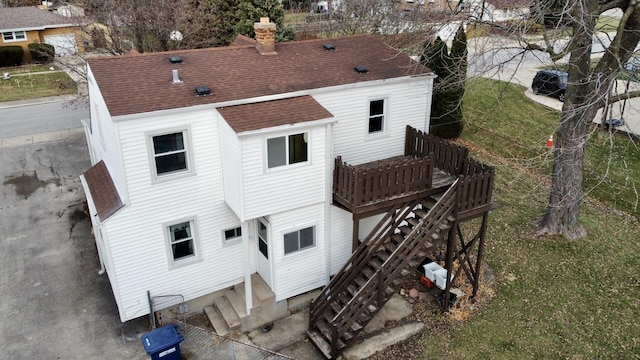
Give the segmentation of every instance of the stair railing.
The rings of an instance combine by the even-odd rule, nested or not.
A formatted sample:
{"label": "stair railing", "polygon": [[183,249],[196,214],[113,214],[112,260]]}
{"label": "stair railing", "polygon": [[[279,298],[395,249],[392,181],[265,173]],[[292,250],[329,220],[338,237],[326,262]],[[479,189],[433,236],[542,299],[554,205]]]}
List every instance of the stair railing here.
{"label": "stair railing", "polygon": [[336,274],[322,291],[310,304],[310,315],[309,322],[310,328],[322,314],[333,299],[340,293],[359,275],[360,271],[367,263],[376,251],[378,251],[390,237],[396,229],[421,201],[415,200],[405,204],[400,212],[395,208],[389,211],[374,228],[371,232],[360,244],[350,258]]}
{"label": "stair railing", "polygon": [[[341,338],[344,333],[351,327],[358,317],[362,314],[375,302],[378,309],[384,305],[388,299],[384,294],[386,289],[408,263],[418,252],[423,245],[435,232],[440,231],[440,227],[443,222],[447,221],[447,217],[455,212],[457,207],[456,200],[458,180],[456,180],[429,212],[419,222],[377,271],[376,275],[370,278],[331,321],[332,340]],[[332,343],[332,350],[336,344]]]}

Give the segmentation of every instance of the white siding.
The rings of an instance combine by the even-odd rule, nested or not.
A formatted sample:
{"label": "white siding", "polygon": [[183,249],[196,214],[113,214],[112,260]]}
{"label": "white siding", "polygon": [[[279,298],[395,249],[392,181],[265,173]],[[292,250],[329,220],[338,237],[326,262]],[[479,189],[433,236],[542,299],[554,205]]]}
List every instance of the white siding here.
{"label": "white siding", "polygon": [[[272,262],[274,285],[274,291],[277,301],[284,299],[324,286],[326,277],[325,248],[324,203],[319,203],[304,207],[271,215],[269,219],[271,227]],[[315,226],[316,232],[316,247],[285,255],[283,235],[297,229],[305,228],[311,226]]]}
{"label": "white siding", "polygon": [[[243,175],[243,191],[244,215],[247,220],[325,201],[325,188],[326,184],[325,173],[325,153],[326,139],[325,126],[318,127],[292,130],[287,132],[278,132],[261,135],[248,136],[241,138]],[[267,138],[299,133],[304,131],[308,132],[308,162],[267,169],[265,161],[266,145]]]}
{"label": "white siding", "polygon": [[331,206],[330,209],[331,222],[330,233],[328,240],[330,243],[330,275],[336,274],[342,267],[350,257],[352,252],[352,240],[353,222],[351,213],[335,206]]}
{"label": "white siding", "polygon": [[88,146],[92,147],[96,162],[103,160],[107,166],[117,188],[125,203],[127,202],[127,184],[121,155],[117,124],[113,122],[100,91],[93,79],[93,75],[89,66],[87,66],[88,86],[91,101],[90,101],[91,131],[88,135],[89,142]]}
{"label": "white siding", "polygon": [[[334,115],[338,122],[334,127],[333,138],[333,155],[342,156],[343,160],[353,165],[384,158],[403,154],[406,125],[422,130],[428,130],[432,79],[425,77],[409,78],[406,82],[388,84],[382,83],[367,88],[349,89],[328,93],[314,94],[314,98]],[[368,116],[370,99],[387,98],[386,133],[368,137]]]}
{"label": "white siding", "polygon": [[[225,203],[224,199],[218,126],[215,121],[215,111],[186,112],[178,116],[165,115],[121,123],[121,143],[131,203],[106,223],[113,262],[113,268],[117,282],[114,287],[122,321],[145,315],[148,311],[146,290],[150,290],[152,295],[180,294],[189,300],[243,281],[243,258],[240,244],[222,246],[222,230],[240,226],[240,221]],[[194,170],[196,175],[153,183],[147,147],[147,132],[173,128],[189,126]],[[188,218],[196,219],[201,261],[171,268],[163,224],[179,221]]]}
{"label": "white siding", "polygon": [[240,219],[244,218],[243,211],[242,186],[243,182],[242,175],[242,167],[240,141],[238,137],[231,127],[222,118],[216,111],[219,120],[220,136],[220,150],[222,158],[222,167],[224,182],[224,191],[225,201]]}

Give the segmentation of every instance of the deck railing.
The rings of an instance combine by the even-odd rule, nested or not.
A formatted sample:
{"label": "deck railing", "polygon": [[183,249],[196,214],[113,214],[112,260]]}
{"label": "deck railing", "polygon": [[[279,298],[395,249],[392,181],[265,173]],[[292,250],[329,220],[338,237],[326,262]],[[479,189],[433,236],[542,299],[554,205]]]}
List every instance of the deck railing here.
{"label": "deck railing", "polygon": [[382,162],[378,165],[374,164],[366,166],[356,166],[348,165],[340,156],[335,159],[333,190],[334,194],[357,206],[376,201],[386,200],[393,197],[430,188],[432,183],[434,164],[434,159],[430,156],[400,159],[389,162]]}
{"label": "deck railing", "polygon": [[405,144],[405,156],[419,157],[430,156],[435,158],[435,167],[452,175],[460,175],[465,161],[468,157],[468,149],[448,141],[425,133],[407,125]]}

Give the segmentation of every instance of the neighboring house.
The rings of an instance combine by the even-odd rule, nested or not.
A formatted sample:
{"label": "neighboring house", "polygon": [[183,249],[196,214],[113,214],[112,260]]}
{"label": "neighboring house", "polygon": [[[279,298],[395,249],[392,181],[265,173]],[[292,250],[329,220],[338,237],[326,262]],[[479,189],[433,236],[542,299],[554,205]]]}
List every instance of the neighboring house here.
{"label": "neighboring house", "polygon": [[485,1],[475,0],[470,0],[471,16],[477,19],[484,21],[496,23],[501,23],[514,20],[524,20],[528,18],[530,13],[530,8],[532,4],[532,0],[489,0]]}
{"label": "neighboring house", "polygon": [[[93,166],[82,176],[100,259],[107,272],[122,322],[150,313],[148,295],[181,294],[188,302],[241,284],[248,295],[254,291],[251,279],[257,273],[279,301],[325,286],[351,256],[355,237],[364,238],[383,216],[364,217],[354,224],[355,215],[333,204],[334,169],[338,155],[348,164],[362,164],[404,154],[407,126],[428,131],[434,73],[371,35],[274,44],[275,24],[262,20],[256,26],[257,41],[247,46],[245,38],[235,46],[89,59],[87,68],[91,117],[84,127]],[[253,296],[244,297],[248,313],[253,307]]]}
{"label": "neighboring house", "polygon": [[84,49],[80,45],[80,33],[79,26],[73,22],[72,18],[65,17],[49,11],[40,9],[36,7],[9,7],[7,8],[0,8],[0,32],[2,35],[0,46],[19,45],[23,47],[25,53],[23,61],[27,62],[31,61],[31,56],[28,48],[28,44],[33,43],[45,43],[53,45],[55,49],[56,55],[64,55],[82,53]]}

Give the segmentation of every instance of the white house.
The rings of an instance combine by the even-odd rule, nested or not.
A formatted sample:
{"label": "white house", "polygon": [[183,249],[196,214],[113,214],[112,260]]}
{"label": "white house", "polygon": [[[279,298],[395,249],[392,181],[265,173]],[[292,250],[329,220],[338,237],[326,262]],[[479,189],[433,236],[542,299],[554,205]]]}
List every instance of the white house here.
{"label": "white house", "polygon": [[515,20],[526,20],[529,16],[530,12],[530,8],[532,4],[531,0],[489,0],[485,1],[475,0],[470,0],[470,15],[479,20],[489,22],[498,23]]}
{"label": "white house", "polygon": [[[353,226],[351,214],[332,204],[332,180],[335,157],[354,165],[403,154],[406,126],[428,131],[433,77],[431,71],[370,35],[274,44],[275,25],[262,18],[256,25],[256,44],[90,59],[87,67],[91,117],[84,127],[93,166],[82,176],[101,262],[108,274],[122,322],[150,313],[147,295],[180,294],[188,301],[243,283],[247,294],[252,293],[251,276],[257,273],[280,301],[324,286],[351,255]],[[376,221],[362,221],[360,229],[371,227]],[[252,310],[252,297],[246,295],[246,309]]]}

